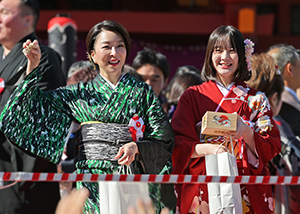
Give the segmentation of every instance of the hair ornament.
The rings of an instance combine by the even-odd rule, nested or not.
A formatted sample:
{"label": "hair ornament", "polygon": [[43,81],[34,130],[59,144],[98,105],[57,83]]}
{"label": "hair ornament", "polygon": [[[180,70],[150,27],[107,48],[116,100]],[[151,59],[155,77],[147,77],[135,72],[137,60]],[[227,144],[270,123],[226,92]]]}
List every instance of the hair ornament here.
{"label": "hair ornament", "polygon": [[276,73],[277,75],[281,75],[281,73],[279,69],[278,70],[278,65],[275,66]]}
{"label": "hair ornament", "polygon": [[244,40],[245,46],[245,54],[247,66],[248,71],[252,70],[251,69],[251,61],[250,61],[252,54],[254,51],[254,44],[250,39],[246,39]]}
{"label": "hair ornament", "polygon": [[87,57],[89,61],[90,61],[93,66],[94,70],[98,70],[97,69],[93,60],[90,53],[86,52],[87,53]]}

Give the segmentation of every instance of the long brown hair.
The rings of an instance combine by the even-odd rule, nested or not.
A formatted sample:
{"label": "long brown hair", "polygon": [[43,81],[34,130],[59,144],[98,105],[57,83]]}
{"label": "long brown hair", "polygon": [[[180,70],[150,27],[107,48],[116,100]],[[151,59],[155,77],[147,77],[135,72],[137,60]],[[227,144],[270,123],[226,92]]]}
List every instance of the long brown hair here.
{"label": "long brown hair", "polygon": [[252,73],[251,78],[247,83],[249,86],[265,93],[268,98],[276,92],[278,93],[279,100],[284,89],[284,81],[279,71],[276,67],[277,67],[274,60],[270,55],[265,53],[260,53],[262,54],[254,54],[251,58],[251,63]]}

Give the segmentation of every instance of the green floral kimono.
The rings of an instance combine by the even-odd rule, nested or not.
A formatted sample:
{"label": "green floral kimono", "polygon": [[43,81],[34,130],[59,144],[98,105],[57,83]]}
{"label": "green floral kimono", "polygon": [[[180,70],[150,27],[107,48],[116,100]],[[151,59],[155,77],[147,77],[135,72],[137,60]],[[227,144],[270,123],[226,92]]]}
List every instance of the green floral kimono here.
{"label": "green floral kimono", "polygon": [[[93,81],[59,88],[53,91],[43,92],[36,86],[41,77],[41,73],[38,68],[28,75],[18,87],[12,95],[0,117],[0,128],[12,142],[31,153],[49,160],[55,163],[59,162],[63,152],[64,146],[68,139],[74,121],[80,123],[91,121],[98,121],[106,123],[129,124],[130,119],[135,115],[137,115],[144,120],[145,130],[143,139],[137,143],[140,154],[139,158],[144,165],[143,169],[139,161],[135,161],[130,165],[133,165],[133,173],[144,173],[149,174],[170,173],[171,166],[170,159],[174,143],[174,134],[166,116],[151,88],[146,84],[137,80],[128,74],[124,74],[118,83],[115,87],[106,80],[99,74]],[[111,174],[118,171],[120,166],[117,161],[95,160],[87,160],[78,161],[76,165],[78,173]],[[85,213],[100,213],[99,208],[99,202],[98,183],[91,183],[77,182],[78,189],[85,185],[90,191],[90,195],[85,205]],[[158,185],[154,184],[150,186],[150,195],[160,201],[158,189]],[[160,208],[164,206],[162,203],[156,203],[156,207]]]}

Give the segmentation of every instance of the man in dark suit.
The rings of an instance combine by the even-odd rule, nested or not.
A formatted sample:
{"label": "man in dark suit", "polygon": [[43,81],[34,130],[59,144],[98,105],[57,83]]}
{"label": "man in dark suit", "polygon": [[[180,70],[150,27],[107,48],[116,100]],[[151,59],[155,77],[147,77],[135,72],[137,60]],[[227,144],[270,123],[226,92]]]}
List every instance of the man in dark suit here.
{"label": "man in dark suit", "polygon": [[[39,16],[39,7],[36,0],[2,0],[0,3],[0,75],[0,111],[2,111],[8,100],[11,94],[20,82],[24,79],[27,63],[27,59],[22,52],[23,44],[27,39],[33,40],[38,38],[35,33],[35,29]],[[5,214],[28,213],[32,214],[36,213],[43,214],[54,213],[57,204],[60,198],[58,183],[40,182],[19,182],[11,187],[0,190],[0,213]],[[56,165],[48,162],[40,158],[33,157],[25,153],[22,150],[11,144],[2,132],[0,132],[0,172],[15,172],[19,171],[30,172],[56,172]],[[41,45],[41,50],[42,54],[40,68],[45,71],[42,79],[38,86],[43,90],[50,90],[65,85],[66,81],[61,66],[61,58],[55,51],[45,46]],[[0,182],[0,185],[5,186],[12,182]]]}
{"label": "man in dark suit", "polygon": [[[298,50],[292,46],[283,44],[279,44],[270,47],[268,52],[273,58],[284,80],[285,88],[282,94],[282,106],[278,116],[275,117],[280,131],[282,150],[280,155],[276,156],[273,160],[274,165],[277,171],[276,175],[292,176],[299,176],[299,169],[300,147],[299,143],[300,131],[300,101],[296,93],[296,91],[300,89],[300,60]],[[299,213],[300,201],[299,197],[300,191],[300,185],[295,185],[291,186],[287,185],[288,186],[276,187],[275,193],[276,208],[275,206],[276,213],[282,213],[285,211],[288,213]],[[285,124],[288,123],[290,127]]]}
{"label": "man in dark suit", "polygon": [[300,101],[295,91],[300,88],[300,59],[297,50],[292,46],[283,44],[279,44],[273,46],[269,48],[268,54],[272,56],[275,62],[279,69],[284,80],[285,86],[284,92],[282,94],[282,106],[279,115],[290,125],[293,132],[296,136],[300,137]]}

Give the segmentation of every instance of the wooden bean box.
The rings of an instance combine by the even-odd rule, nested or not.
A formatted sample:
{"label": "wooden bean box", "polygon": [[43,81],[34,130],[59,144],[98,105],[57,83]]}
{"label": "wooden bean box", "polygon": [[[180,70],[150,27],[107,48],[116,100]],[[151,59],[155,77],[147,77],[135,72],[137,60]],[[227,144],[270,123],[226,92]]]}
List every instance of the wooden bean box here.
{"label": "wooden bean box", "polygon": [[201,134],[215,135],[219,135],[225,132],[232,131],[236,131],[237,125],[237,114],[235,113],[229,113],[219,112],[207,111],[203,117],[202,116],[202,121]]}

